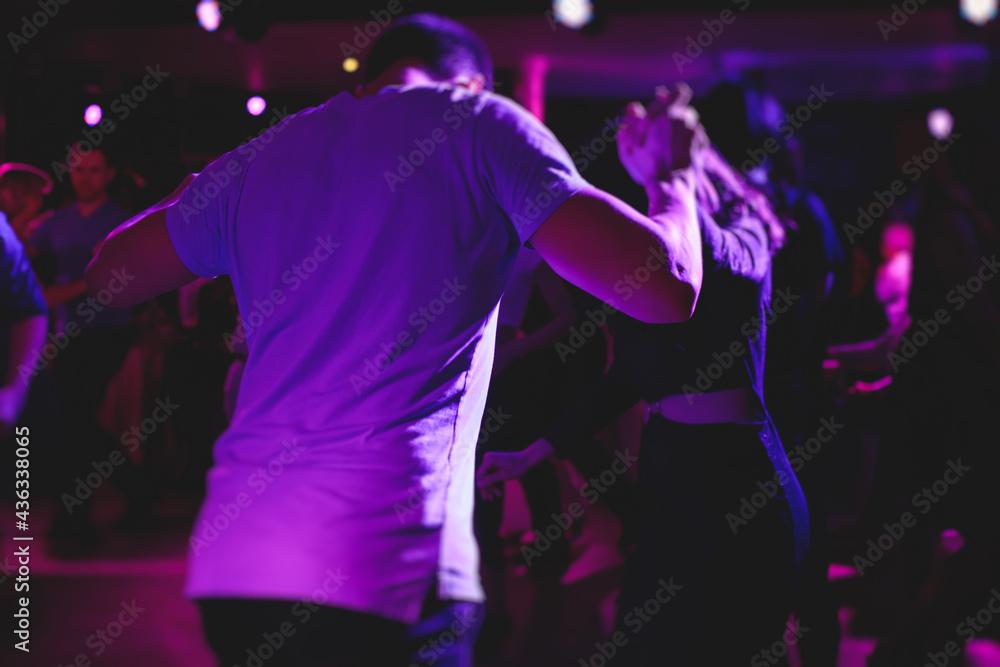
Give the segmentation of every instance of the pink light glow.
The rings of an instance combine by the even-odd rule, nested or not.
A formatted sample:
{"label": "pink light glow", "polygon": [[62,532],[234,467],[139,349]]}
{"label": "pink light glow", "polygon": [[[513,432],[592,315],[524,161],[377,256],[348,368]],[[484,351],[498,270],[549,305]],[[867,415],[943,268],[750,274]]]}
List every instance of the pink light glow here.
{"label": "pink light glow", "polygon": [[942,140],[948,138],[951,134],[953,128],[954,120],[952,114],[946,109],[940,107],[929,112],[927,120],[929,133],[937,139]]}
{"label": "pink light glow", "polygon": [[89,126],[96,126],[101,122],[103,115],[103,110],[98,104],[91,104],[84,110],[84,122]]}
{"label": "pink light glow", "polygon": [[265,100],[260,96],[252,96],[247,101],[246,106],[247,112],[254,116],[259,116],[265,111],[267,104]]}
{"label": "pink light glow", "polygon": [[200,26],[205,30],[212,33],[220,27],[222,19],[220,8],[218,2],[214,0],[201,0],[196,7],[196,15]]}

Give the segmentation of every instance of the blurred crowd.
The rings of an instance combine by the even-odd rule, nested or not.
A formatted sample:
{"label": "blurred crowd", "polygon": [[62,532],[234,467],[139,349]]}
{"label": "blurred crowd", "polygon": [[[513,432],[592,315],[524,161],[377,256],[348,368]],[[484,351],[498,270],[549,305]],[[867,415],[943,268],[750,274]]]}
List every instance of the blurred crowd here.
{"label": "blurred crowd", "polygon": [[[945,642],[955,626],[951,615],[998,576],[1000,533],[993,510],[1000,463],[992,421],[1000,369],[1000,281],[997,274],[998,225],[958,177],[949,155],[942,155],[913,189],[858,238],[848,238],[801,176],[807,152],[773,122],[777,100],[741,85],[722,84],[697,104],[714,145],[779,214],[784,242],[775,260],[766,385],[767,400],[810,504],[814,545],[806,589],[796,614],[812,630],[800,643],[808,664],[834,664],[838,642],[837,595],[830,583],[831,562],[846,565],[847,576],[858,578],[878,562],[879,577],[865,579],[855,624],[883,638],[872,664],[919,664],[925,647]],[[52,201],[52,178],[32,165],[10,162],[0,167],[0,212],[25,250],[42,288],[50,319],[42,359],[27,373],[32,387],[22,421],[31,424],[48,460],[41,483],[56,505],[50,532],[52,551],[66,557],[94,551],[108,530],[95,519],[93,504],[108,479],[123,503],[114,532],[154,531],[170,498],[198,499],[214,442],[234,409],[245,352],[231,289],[226,279],[200,280],[130,312],[110,309],[86,292],[82,274],[97,245],[130,215],[113,194],[122,178],[111,156],[99,148],[79,153],[70,168],[73,201]],[[529,250],[522,250],[501,307],[494,375],[478,445],[481,452],[520,449],[533,441],[571,386],[607,370],[617,316],[560,279]],[[571,473],[555,460],[532,471],[522,481],[528,514],[528,531],[504,531],[503,504],[479,502],[476,519],[486,582],[495,593],[509,570],[540,578],[563,577],[577,554],[586,516],[578,518],[542,551],[526,549],[565,507]],[[600,437],[597,449],[580,448],[570,466],[584,479],[609,467],[617,452],[636,449],[635,410]],[[598,499],[615,517],[621,530],[595,537],[627,552],[634,507],[628,474]],[[504,632],[505,596],[493,594],[485,642]],[[920,520],[892,549],[881,538],[908,511]],[[758,162],[745,159],[771,139],[777,148]]]}

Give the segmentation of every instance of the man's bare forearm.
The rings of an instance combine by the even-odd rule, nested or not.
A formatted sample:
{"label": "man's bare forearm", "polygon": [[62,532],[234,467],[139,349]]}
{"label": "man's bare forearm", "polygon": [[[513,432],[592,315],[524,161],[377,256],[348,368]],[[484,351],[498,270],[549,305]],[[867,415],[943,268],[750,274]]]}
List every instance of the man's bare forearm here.
{"label": "man's bare forearm", "polygon": [[698,222],[695,174],[690,168],[673,172],[669,180],[659,181],[647,188],[648,214],[657,226],[657,232],[663,241],[666,273],[694,287],[688,317],[695,311],[703,275],[701,235]]}
{"label": "man's bare forearm", "polygon": [[569,199],[540,227],[531,240],[537,251],[560,276],[626,314],[644,322],[658,324],[680,322],[690,318],[700,289],[701,275],[700,239],[693,202],[686,181],[667,186],[667,192],[655,199],[655,217],[644,215],[612,195],[593,188],[582,191]]}

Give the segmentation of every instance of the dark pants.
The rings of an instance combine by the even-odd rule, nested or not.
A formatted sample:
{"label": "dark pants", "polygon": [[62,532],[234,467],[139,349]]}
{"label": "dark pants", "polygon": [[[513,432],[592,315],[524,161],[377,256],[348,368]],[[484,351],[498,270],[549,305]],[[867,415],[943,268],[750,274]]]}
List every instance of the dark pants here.
{"label": "dark pants", "polygon": [[249,599],[212,598],[199,600],[205,635],[221,667],[404,667],[472,667],[475,642],[483,616],[481,603],[441,601],[429,603],[421,620],[410,625],[363,613],[301,601]]}
{"label": "dark pants", "polygon": [[627,566],[619,613],[617,644],[623,647],[613,664],[644,665],[723,665],[778,664],[775,647],[780,646],[793,603],[800,565],[808,543],[808,518],[802,493],[771,424],[689,426],[653,417],[644,429],[639,467],[640,511],[637,549]]}

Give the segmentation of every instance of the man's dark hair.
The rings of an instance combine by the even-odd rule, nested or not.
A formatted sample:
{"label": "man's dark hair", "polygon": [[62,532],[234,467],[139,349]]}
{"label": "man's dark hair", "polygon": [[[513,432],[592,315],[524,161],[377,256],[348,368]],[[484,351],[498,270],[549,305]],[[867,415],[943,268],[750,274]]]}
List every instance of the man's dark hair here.
{"label": "man's dark hair", "polygon": [[469,75],[479,74],[484,78],[485,88],[493,88],[492,63],[488,50],[482,40],[470,30],[456,21],[434,14],[422,13],[403,17],[395,21],[375,42],[367,58],[364,77],[366,83],[375,80],[396,63],[402,60],[414,60],[424,66],[435,78],[448,79],[464,74]]}

